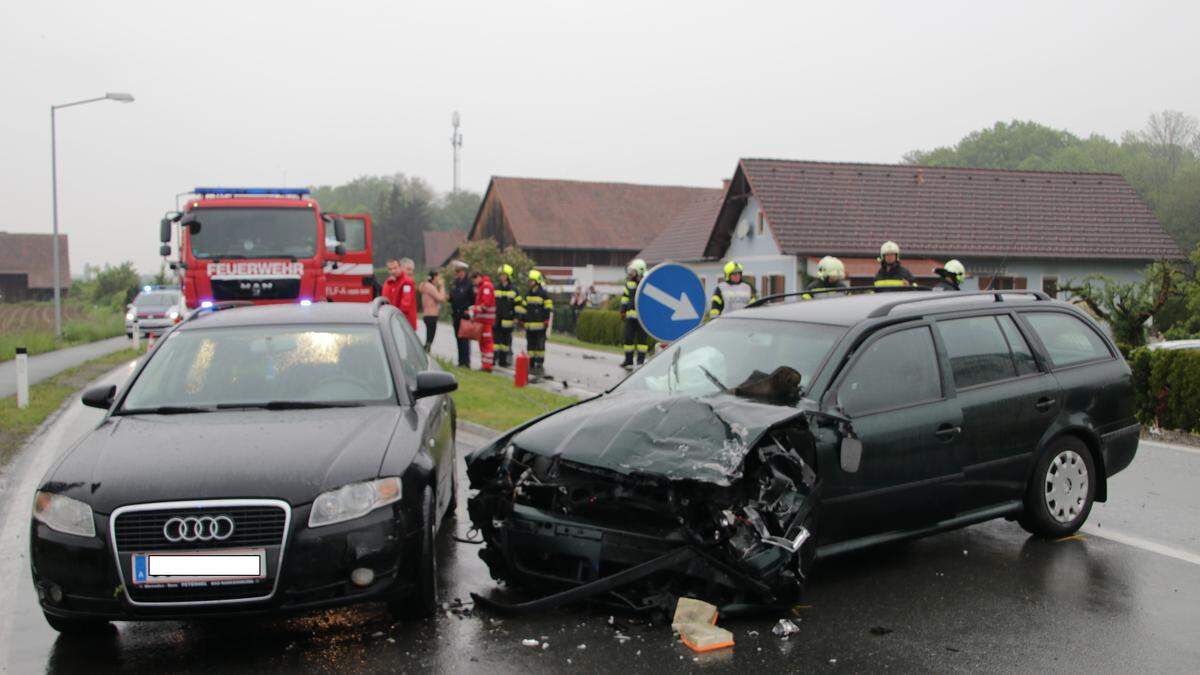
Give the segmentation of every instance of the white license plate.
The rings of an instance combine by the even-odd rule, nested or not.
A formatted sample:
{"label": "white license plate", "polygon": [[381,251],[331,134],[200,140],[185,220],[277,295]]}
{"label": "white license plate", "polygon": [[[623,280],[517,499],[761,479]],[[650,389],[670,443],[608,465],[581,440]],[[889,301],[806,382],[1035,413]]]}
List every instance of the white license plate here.
{"label": "white license plate", "polygon": [[263,579],[266,575],[266,558],[264,548],[205,552],[135,553],[132,557],[133,583],[137,585],[233,581]]}

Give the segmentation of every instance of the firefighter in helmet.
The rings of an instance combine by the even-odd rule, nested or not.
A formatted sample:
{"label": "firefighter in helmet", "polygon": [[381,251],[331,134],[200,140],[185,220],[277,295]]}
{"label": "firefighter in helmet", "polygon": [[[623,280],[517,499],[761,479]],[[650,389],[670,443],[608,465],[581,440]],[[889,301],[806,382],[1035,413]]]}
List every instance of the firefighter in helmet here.
{"label": "firefighter in helmet", "polygon": [[934,272],[941,278],[934,287],[934,291],[957,291],[961,290],[961,285],[966,276],[965,266],[955,258],[946,262],[944,266],[935,269]]}
{"label": "firefighter in helmet", "polygon": [[638,318],[637,289],[645,275],[647,266],[643,259],[635,259],[627,266],[627,274],[621,299],[620,310],[624,325],[623,341],[624,355],[623,369],[633,370],[636,352],[636,365],[641,366],[644,362],[648,351],[647,336]]}
{"label": "firefighter in helmet", "polygon": [[498,268],[497,281],[495,288],[496,312],[496,323],[494,333],[496,364],[502,367],[507,367],[511,365],[511,354],[512,334],[516,318],[516,308],[520,304],[521,294],[517,289],[512,279],[514,270],[510,264],[503,264]]}
{"label": "firefighter in helmet", "polygon": [[535,380],[544,377],[544,363],[547,333],[553,313],[553,301],[543,285],[544,279],[540,271],[533,269],[528,274],[529,286],[518,308],[526,331],[527,351],[530,358],[530,374]]}
{"label": "firefighter in helmet", "polygon": [[845,289],[851,288],[846,279],[845,267],[841,260],[832,256],[825,256],[818,262],[817,271],[817,278],[808,285],[802,297],[805,299],[822,298],[845,295]]}
{"label": "firefighter in helmet", "polygon": [[874,286],[879,287],[911,286],[915,283],[913,275],[900,263],[900,246],[893,241],[886,241],[881,245],[879,258],[880,268],[874,278]]}
{"label": "firefighter in helmet", "polygon": [[723,268],[724,279],[718,282],[714,291],[711,301],[710,318],[714,318],[727,311],[734,311],[744,308],[756,299],[755,291],[752,285],[743,278],[744,269],[741,263],[734,261],[728,261]]}

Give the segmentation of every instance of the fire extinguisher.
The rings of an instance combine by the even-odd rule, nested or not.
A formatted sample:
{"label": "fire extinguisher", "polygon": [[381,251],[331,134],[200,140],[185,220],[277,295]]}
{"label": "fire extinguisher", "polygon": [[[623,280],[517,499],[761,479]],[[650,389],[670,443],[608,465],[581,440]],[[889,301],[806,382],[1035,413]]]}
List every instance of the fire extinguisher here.
{"label": "fire extinguisher", "polygon": [[528,381],[529,359],[527,353],[523,352],[516,357],[514,371],[514,385],[518,388],[525,387]]}

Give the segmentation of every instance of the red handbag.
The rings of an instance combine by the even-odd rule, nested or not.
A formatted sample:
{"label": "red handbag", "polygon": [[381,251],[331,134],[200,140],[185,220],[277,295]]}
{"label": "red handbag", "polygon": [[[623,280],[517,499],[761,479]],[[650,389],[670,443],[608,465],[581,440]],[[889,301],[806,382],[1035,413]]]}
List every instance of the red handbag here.
{"label": "red handbag", "polygon": [[481,339],[483,331],[483,325],[477,322],[470,320],[464,319],[460,321],[457,333],[457,338],[478,341]]}

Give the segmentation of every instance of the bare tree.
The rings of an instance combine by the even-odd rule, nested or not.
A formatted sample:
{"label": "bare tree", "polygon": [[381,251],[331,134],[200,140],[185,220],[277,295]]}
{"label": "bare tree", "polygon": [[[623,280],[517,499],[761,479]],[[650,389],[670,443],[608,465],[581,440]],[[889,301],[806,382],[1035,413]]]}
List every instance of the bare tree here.
{"label": "bare tree", "polygon": [[1141,140],[1158,149],[1167,161],[1171,177],[1175,175],[1186,152],[1195,152],[1200,146],[1200,124],[1195,117],[1174,110],[1166,110],[1151,115],[1144,130],[1140,134]]}

